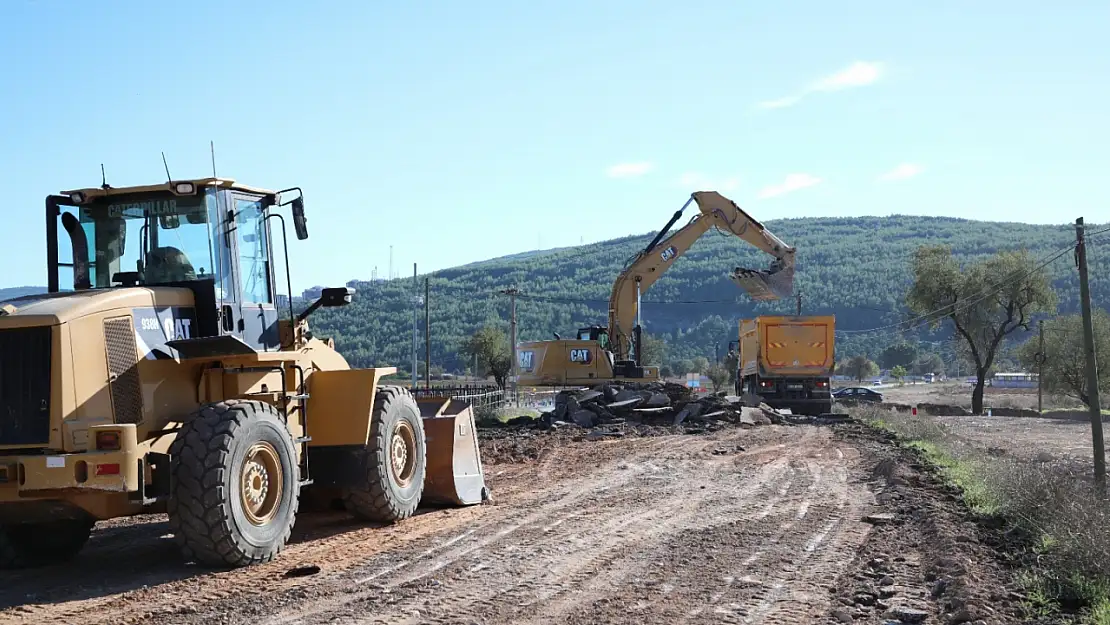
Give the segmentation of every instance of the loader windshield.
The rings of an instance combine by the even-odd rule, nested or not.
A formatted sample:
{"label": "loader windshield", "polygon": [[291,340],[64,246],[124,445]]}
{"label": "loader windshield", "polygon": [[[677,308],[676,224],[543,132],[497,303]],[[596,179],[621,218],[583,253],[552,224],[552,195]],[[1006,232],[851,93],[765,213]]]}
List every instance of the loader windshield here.
{"label": "loader windshield", "polygon": [[104,288],[134,281],[137,285],[195,280],[213,277],[212,235],[211,216],[216,215],[214,191],[210,191],[192,196],[176,196],[168,192],[100,198],[79,208],[79,219],[88,241],[90,281],[94,287]]}

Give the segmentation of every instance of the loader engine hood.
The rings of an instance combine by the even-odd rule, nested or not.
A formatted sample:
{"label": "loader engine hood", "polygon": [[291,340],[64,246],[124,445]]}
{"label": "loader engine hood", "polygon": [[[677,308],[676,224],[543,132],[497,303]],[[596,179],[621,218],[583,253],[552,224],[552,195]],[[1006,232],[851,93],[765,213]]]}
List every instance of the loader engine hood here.
{"label": "loader engine hood", "polygon": [[27,295],[0,302],[0,328],[39,325],[57,325],[94,314],[117,311],[121,314],[125,314],[136,308],[155,307],[194,306],[193,292],[186,288],[166,287],[127,287],[120,288]]}

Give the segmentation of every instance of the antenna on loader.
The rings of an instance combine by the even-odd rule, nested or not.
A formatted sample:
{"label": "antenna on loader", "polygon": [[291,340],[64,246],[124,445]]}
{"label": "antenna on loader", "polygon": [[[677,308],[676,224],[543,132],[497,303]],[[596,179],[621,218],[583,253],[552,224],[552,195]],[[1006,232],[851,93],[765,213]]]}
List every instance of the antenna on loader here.
{"label": "antenna on loader", "polygon": [[172,179],[165,156],[164,151],[161,153],[167,177],[168,182],[172,183]]}
{"label": "antenna on loader", "polygon": [[102,183],[101,188],[105,190],[109,189],[111,187],[106,182],[106,177],[104,164],[100,163],[102,175]]}
{"label": "antenna on loader", "polygon": [[217,178],[216,171],[216,166],[214,150],[214,141],[210,139],[210,149],[212,166],[213,178]]}

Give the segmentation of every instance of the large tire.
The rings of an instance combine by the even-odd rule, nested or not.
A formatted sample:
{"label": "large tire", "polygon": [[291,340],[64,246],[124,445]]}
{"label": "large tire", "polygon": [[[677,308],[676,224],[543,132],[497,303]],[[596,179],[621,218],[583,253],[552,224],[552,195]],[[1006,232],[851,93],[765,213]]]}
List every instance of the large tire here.
{"label": "large tire", "polygon": [[272,405],[257,401],[228,400],[204,406],[186,422],[170,447],[172,462],[171,491],[167,507],[170,527],[186,559],[214,567],[239,567],[270,561],[280,553],[290,537],[299,504],[299,470],[294,442],[278,410]]}
{"label": "large tire", "polygon": [[422,496],[426,466],[426,442],[418,405],[409,391],[403,387],[382,386],[377,391],[371,417],[370,437],[366,446],[354,452],[358,474],[351,480],[357,485],[344,489],[344,500],[349,510],[358,517],[377,522],[392,523],[411,517],[417,509]]}
{"label": "large tire", "polygon": [[66,519],[40,523],[20,524],[0,526],[0,569],[14,569],[63,563],[69,561],[79,553],[89,539],[95,521]]}

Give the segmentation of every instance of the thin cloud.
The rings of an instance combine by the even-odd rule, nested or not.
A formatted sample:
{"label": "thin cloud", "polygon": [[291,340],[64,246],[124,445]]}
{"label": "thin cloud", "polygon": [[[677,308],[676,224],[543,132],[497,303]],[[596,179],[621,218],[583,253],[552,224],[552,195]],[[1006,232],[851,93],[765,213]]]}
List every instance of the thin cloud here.
{"label": "thin cloud", "polygon": [[731,191],[736,189],[739,185],[739,178],[735,176],[728,177],[720,179],[716,179],[699,172],[685,172],[679,179],[679,184],[683,187],[690,189],[703,190]]}
{"label": "thin cloud", "polygon": [[821,79],[810,86],[810,91],[835,91],[848,88],[866,86],[877,82],[883,75],[883,64],[878,62],[868,62],[858,61],[845,68]]}
{"label": "thin cloud", "polygon": [[629,162],[625,163],[620,163],[609,167],[606,171],[606,175],[612,178],[628,178],[641,176],[651,171],[654,167],[652,163],[648,162]]}
{"label": "thin cloud", "polygon": [[813,186],[822,182],[821,178],[805,173],[792,173],[787,175],[782,183],[768,186],[761,190],[758,196],[761,199],[765,199],[779,196],[805,188]]}
{"label": "thin cloud", "polygon": [[879,176],[877,180],[883,182],[904,180],[915,177],[923,172],[924,168],[920,165],[909,163],[902,163],[893,169]]}
{"label": "thin cloud", "polygon": [[765,101],[757,103],[757,107],[763,109],[774,109],[783,108],[795,105],[808,95],[812,93],[823,92],[830,92],[870,85],[879,81],[885,75],[885,65],[881,62],[856,61],[848,66],[838,71],[818,79],[806,87],[798,94]]}

